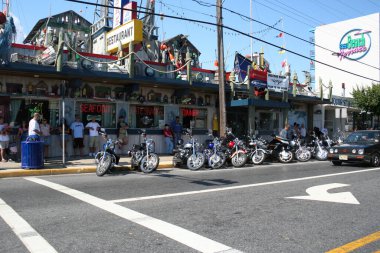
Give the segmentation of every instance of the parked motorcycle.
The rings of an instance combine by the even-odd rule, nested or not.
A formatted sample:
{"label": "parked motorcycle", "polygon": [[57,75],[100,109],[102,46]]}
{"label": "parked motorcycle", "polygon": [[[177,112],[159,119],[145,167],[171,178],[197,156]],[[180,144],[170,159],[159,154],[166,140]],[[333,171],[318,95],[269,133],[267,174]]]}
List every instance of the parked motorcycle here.
{"label": "parked motorcycle", "polygon": [[311,143],[309,143],[310,150],[312,154],[315,158],[316,159],[320,161],[327,160],[328,153],[328,149],[322,144],[322,140],[320,140],[315,134],[312,137],[312,139]]}
{"label": "parked motorcycle", "polygon": [[274,138],[269,142],[268,147],[268,153],[270,154],[272,158],[278,159],[280,162],[284,163],[288,163],[292,161],[294,157],[293,151],[288,139],[281,138],[280,136],[273,135]]}
{"label": "parked motorcycle", "polygon": [[106,131],[99,131],[100,134],[106,139],[106,143],[103,146],[103,150],[98,152],[95,156],[95,161],[97,164],[96,171],[96,175],[98,176],[102,176],[112,169],[113,167],[119,163],[119,161],[120,157],[115,153],[115,146],[119,143],[118,140],[113,140],[109,138],[105,132]]}
{"label": "parked motorcycle", "polygon": [[248,136],[247,147],[247,151],[248,161],[252,162],[253,164],[258,165],[262,164],[267,156],[268,151],[267,150],[267,143],[264,139],[260,138],[256,138],[253,136]]}
{"label": "parked motorcycle", "polygon": [[208,141],[206,147],[203,152],[204,156],[205,154],[205,159],[208,165],[211,169],[217,169],[221,167],[225,164],[226,160],[226,157],[222,149],[221,141],[216,136],[212,141]]}
{"label": "parked motorcycle", "polygon": [[312,154],[310,150],[305,144],[303,145],[301,144],[301,140],[298,138],[294,138],[291,142],[290,140],[290,144],[295,151],[294,151],[296,159],[301,162],[305,162],[310,160],[312,156]]}
{"label": "parked motorcycle", "polygon": [[157,169],[157,168],[159,164],[159,156],[154,152],[155,146],[153,139],[148,139],[146,135],[146,131],[145,130],[141,130],[140,134],[143,139],[141,143],[138,145],[139,144],[134,144],[131,149],[128,153],[131,157],[131,164],[132,168],[139,168],[142,172],[146,173],[150,173]]}
{"label": "parked motorcycle", "polygon": [[226,139],[224,141],[225,145],[227,148],[225,149],[225,153],[227,160],[231,161],[232,165],[235,167],[242,167],[246,164],[248,156],[247,156],[244,144],[244,142],[238,138],[234,136],[234,134],[229,130],[228,130],[226,135]]}
{"label": "parked motorcycle", "polygon": [[187,168],[191,170],[197,170],[201,168],[204,164],[205,162],[205,156],[200,150],[201,145],[198,143],[192,135],[192,129],[188,129],[183,133],[186,134],[189,138],[188,142],[184,144],[184,141],[181,139],[178,140],[177,145],[177,149],[173,150],[174,155],[173,158],[173,166],[175,167],[179,166],[183,164],[186,164]]}

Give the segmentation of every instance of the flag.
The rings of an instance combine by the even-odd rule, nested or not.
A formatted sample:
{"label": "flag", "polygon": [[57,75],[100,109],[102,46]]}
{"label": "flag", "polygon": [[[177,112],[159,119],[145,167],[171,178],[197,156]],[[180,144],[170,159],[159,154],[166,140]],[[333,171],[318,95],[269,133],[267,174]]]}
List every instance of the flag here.
{"label": "flag", "polygon": [[282,32],[280,33],[276,36],[276,38],[280,38],[283,37],[283,33]]}
{"label": "flag", "polygon": [[278,50],[279,55],[280,54],[284,54],[285,52],[285,51],[284,47],[280,47],[282,48]]}
{"label": "flag", "polygon": [[285,58],[281,63],[282,68],[283,68],[287,65],[287,61]]}

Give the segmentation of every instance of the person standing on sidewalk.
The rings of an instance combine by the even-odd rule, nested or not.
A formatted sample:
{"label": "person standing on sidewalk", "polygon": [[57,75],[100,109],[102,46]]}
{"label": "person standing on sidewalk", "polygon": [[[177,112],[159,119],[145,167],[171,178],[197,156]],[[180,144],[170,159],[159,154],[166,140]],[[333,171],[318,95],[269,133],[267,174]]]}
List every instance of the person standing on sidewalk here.
{"label": "person standing on sidewalk", "polygon": [[50,133],[51,131],[51,127],[49,123],[48,125],[47,119],[44,118],[42,121],[42,124],[40,124],[41,133],[42,137],[42,141],[44,141],[44,156],[46,159],[49,155],[49,147],[51,144],[51,137]]}
{"label": "person standing on sidewalk", "polygon": [[84,146],[83,138],[84,126],[80,119],[79,115],[76,115],[75,117],[75,121],[71,124],[70,128],[72,133],[73,138],[73,142],[74,154],[74,156],[76,152],[74,151],[77,149],[79,149],[79,153],[82,158],[83,154],[83,150]]}
{"label": "person standing on sidewalk", "polygon": [[96,122],[96,118],[94,115],[92,118],[92,121],[87,124],[85,128],[88,129],[89,129],[89,156],[95,156],[98,149],[99,143],[99,135],[98,131],[100,130],[100,126],[98,122]]}
{"label": "person standing on sidewalk", "polygon": [[122,115],[120,118],[119,116],[117,127],[118,131],[117,133],[117,137],[120,143],[119,147],[122,154],[123,154],[124,148],[128,143],[128,135],[127,128],[128,130],[128,125],[125,121],[125,119]]}
{"label": "person standing on sidewalk", "polygon": [[171,128],[174,134],[174,148],[176,147],[179,139],[181,139],[182,133],[182,125],[179,121],[179,116],[176,116],[175,120],[171,123]]}
{"label": "person standing on sidewalk", "polygon": [[8,161],[5,156],[6,152],[6,148],[7,150],[9,147],[9,133],[8,135],[9,128],[8,124],[4,123],[4,118],[0,116],[0,161],[2,162],[6,162]]}
{"label": "person standing on sidewalk", "polygon": [[173,152],[173,133],[168,124],[165,124],[165,129],[164,127],[163,133],[165,138],[166,148],[166,153],[168,154],[172,154]]}
{"label": "person standing on sidewalk", "polygon": [[40,134],[41,136],[41,131],[39,121],[40,115],[39,113],[35,113],[34,112],[33,117],[29,122],[28,131],[28,136],[34,138],[39,139]]}

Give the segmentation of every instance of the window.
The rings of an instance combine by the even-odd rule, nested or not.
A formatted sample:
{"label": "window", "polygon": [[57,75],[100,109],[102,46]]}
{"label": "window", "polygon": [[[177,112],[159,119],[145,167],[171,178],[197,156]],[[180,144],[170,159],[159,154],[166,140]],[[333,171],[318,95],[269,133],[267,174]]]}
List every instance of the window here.
{"label": "window", "polygon": [[162,106],[141,106],[135,105],[137,106],[131,106],[131,117],[132,115],[131,122],[132,120],[131,125],[132,127],[141,128],[158,128],[163,123],[164,119],[164,107]]}
{"label": "window", "polygon": [[82,120],[85,125],[90,121],[93,116],[95,116],[97,121],[101,126],[101,127],[108,128],[116,128],[115,104],[93,103],[83,103],[79,105],[80,107],[80,111],[82,116]]}
{"label": "window", "polygon": [[180,113],[182,116],[182,123],[184,128],[207,128],[207,109],[191,108],[180,108]]}

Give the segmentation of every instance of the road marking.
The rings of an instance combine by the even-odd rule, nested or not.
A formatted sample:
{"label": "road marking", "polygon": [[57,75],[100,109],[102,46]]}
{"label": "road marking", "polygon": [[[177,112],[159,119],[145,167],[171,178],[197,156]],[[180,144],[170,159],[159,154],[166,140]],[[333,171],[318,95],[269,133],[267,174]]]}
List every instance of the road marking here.
{"label": "road marking", "polygon": [[[380,231],[379,231],[359,239],[355,241],[349,243],[340,247],[326,252],[327,253],[347,253],[355,250],[366,245],[378,240],[380,240]],[[376,251],[379,252],[380,252],[380,251]]]}
{"label": "road marking", "polygon": [[312,200],[330,202],[342,203],[349,204],[360,204],[357,199],[353,196],[351,192],[329,193],[328,190],[336,188],[344,187],[350,185],[337,183],[333,183],[331,184],[327,184],[315,186],[309,188],[305,191],[310,195],[304,196],[286,197],[289,198],[295,199]]}
{"label": "road marking", "polygon": [[53,253],[57,252],[39,233],[35,230],[16,212],[0,198],[0,215],[22,242],[31,253]]}
{"label": "road marking", "polygon": [[32,177],[24,178],[24,179],[47,187],[68,195],[75,198],[99,208],[114,214],[120,217],[150,229],[196,250],[207,253],[236,253],[241,252],[230,247],[180,227],[158,219],[146,215],[108,201],[68,187],[41,179]]}
{"label": "road marking", "polygon": [[372,169],[361,170],[346,172],[330,174],[315,176],[299,178],[267,182],[259,183],[244,185],[225,187],[194,191],[183,192],[167,194],[147,196],[141,197],[129,198],[113,200],[110,200],[110,202],[117,203],[124,202],[128,202],[154,199],[165,198],[181,196],[190,195],[201,194],[215,192],[234,190],[254,187],[270,185],[286,183],[293,182],[309,180],[314,179],[331,177],[351,174],[369,172],[376,171],[380,170],[380,168],[376,168]]}

